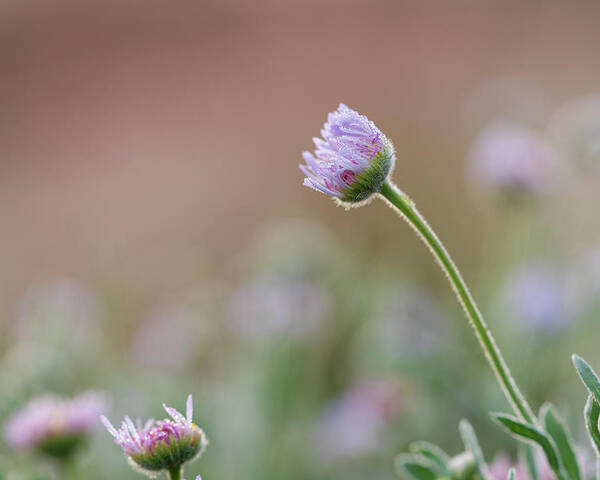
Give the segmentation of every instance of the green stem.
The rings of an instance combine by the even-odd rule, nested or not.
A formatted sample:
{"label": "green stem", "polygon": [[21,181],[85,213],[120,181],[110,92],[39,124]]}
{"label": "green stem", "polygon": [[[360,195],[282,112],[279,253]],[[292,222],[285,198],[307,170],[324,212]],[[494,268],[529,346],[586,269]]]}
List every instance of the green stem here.
{"label": "green stem", "polygon": [[477,338],[495,374],[506,397],[516,414],[525,421],[533,423],[537,422],[535,415],[517,386],[490,331],[476,305],[460,273],[440,240],[418,211],[410,199],[392,184],[387,182],[382,187],[380,193],[389,203],[399,211],[401,215],[417,233],[427,245],[447,276],[476,333]]}
{"label": "green stem", "polygon": [[170,480],[181,480],[182,469],[181,467],[168,471],[168,476]]}

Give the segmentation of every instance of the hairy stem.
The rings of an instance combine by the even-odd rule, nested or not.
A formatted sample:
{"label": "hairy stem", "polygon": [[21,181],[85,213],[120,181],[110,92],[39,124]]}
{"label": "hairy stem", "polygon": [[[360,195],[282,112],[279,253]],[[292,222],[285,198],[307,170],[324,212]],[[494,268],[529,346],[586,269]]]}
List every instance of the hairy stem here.
{"label": "hairy stem", "polygon": [[398,210],[401,215],[417,233],[429,248],[445,273],[476,333],[477,338],[487,358],[508,401],[518,417],[528,422],[536,423],[537,419],[515,382],[492,335],[474,301],[458,269],[440,240],[416,208],[410,199],[392,184],[386,181],[379,194]]}

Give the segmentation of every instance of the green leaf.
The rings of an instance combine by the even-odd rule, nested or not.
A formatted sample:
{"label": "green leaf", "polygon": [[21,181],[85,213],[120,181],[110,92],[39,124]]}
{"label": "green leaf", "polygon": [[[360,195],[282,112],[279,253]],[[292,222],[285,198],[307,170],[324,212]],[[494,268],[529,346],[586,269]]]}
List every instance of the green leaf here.
{"label": "green leaf", "polygon": [[533,446],[527,443],[520,443],[520,454],[521,460],[525,465],[530,478],[533,480],[539,480],[539,474],[535,457],[535,451]]}
{"label": "green leaf", "polygon": [[584,412],[586,427],[594,448],[598,457],[600,455],[600,431],[599,427],[600,411],[600,406],[595,401],[591,394],[589,395],[585,407]]}
{"label": "green leaf", "polygon": [[546,431],[552,438],[558,450],[561,461],[568,476],[572,480],[581,480],[581,474],[573,446],[573,441],[563,421],[557,413],[555,408],[551,404],[547,403],[542,406],[540,412],[540,416],[543,426]]}
{"label": "green leaf", "polygon": [[593,396],[597,404],[600,404],[600,380],[597,375],[587,362],[577,355],[573,355],[572,358],[573,363],[581,379],[588,390]]}
{"label": "green leaf", "polygon": [[514,468],[510,468],[508,472],[507,479],[508,480],[515,480],[515,470]]}
{"label": "green leaf", "polygon": [[459,431],[466,449],[472,454],[476,464],[479,475],[482,480],[491,480],[492,478],[486,463],[484,457],[474,430],[471,424],[466,419],[462,419],[459,424]]}
{"label": "green leaf", "polygon": [[412,480],[434,480],[438,477],[435,472],[435,467],[432,462],[422,455],[414,454],[398,454],[395,459],[395,467],[397,475]]}
{"label": "green leaf", "polygon": [[513,416],[501,413],[491,413],[492,419],[497,423],[511,435],[519,440],[527,442],[532,442],[540,446],[543,450],[550,466],[560,480],[564,477],[562,472],[560,460],[556,446],[550,435],[540,429],[534,425],[522,421]]}
{"label": "green leaf", "polygon": [[419,454],[431,461],[435,466],[438,477],[450,476],[449,464],[450,460],[450,456],[438,446],[428,442],[422,441],[412,443],[409,447],[410,451],[415,454]]}

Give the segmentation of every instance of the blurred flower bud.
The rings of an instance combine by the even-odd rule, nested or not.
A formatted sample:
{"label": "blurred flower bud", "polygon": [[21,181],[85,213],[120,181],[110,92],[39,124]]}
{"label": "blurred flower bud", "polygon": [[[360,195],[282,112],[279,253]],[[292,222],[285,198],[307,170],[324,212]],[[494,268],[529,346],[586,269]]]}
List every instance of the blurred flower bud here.
{"label": "blurred flower bud", "polygon": [[394,382],[385,380],[375,380],[360,383],[342,397],[327,406],[322,414],[314,434],[314,441],[315,451],[322,462],[337,462],[374,452],[381,446],[384,427],[392,419],[398,416],[404,407],[404,400],[402,392],[398,384]]}
{"label": "blurred flower bud", "polygon": [[477,185],[499,193],[511,195],[540,195],[550,192],[557,184],[562,166],[562,162],[556,151],[544,140],[531,131],[516,125],[508,124],[494,124],[484,130],[476,140],[468,156],[468,171],[472,179]]}
{"label": "blurred flower bud", "polygon": [[87,392],[71,399],[49,394],[33,400],[24,408],[9,418],[5,426],[4,435],[7,443],[15,448],[25,448],[35,450],[57,458],[68,458],[84,443],[92,429],[98,425],[98,416],[105,412],[107,403],[103,395],[93,392]]}
{"label": "blurred flower bud", "polygon": [[511,273],[506,280],[502,293],[502,306],[506,312],[504,316],[514,320],[521,327],[536,332],[551,334],[556,334],[567,328],[574,317],[566,278],[552,265],[546,263],[536,262],[523,266]]}

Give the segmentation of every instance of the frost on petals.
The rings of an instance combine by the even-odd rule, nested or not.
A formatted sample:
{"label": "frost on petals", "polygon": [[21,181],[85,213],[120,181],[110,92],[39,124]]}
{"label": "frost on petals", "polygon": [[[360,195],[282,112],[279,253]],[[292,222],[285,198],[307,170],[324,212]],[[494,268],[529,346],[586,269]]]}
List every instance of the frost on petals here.
{"label": "frost on petals", "polygon": [[121,446],[125,455],[138,467],[147,472],[155,472],[163,470],[171,471],[180,467],[185,463],[193,460],[199,457],[208,443],[204,431],[192,422],[193,406],[192,396],[188,395],[186,406],[186,416],[175,409],[163,404],[165,410],[171,418],[159,421],[149,420],[142,426],[141,421],[136,424],[127,416],[126,416],[119,429],[115,428],[105,416],[101,417],[102,422],[113,437],[116,443]]}
{"label": "frost on petals", "polygon": [[372,121],[341,103],[337,110],[329,114],[328,119],[321,131],[322,138],[313,138],[316,149],[313,153],[306,151],[302,153],[305,164],[301,164],[300,168],[305,175],[304,185],[341,200],[351,202],[363,200],[373,193],[377,192],[389,174],[393,165],[393,148],[391,143]]}

